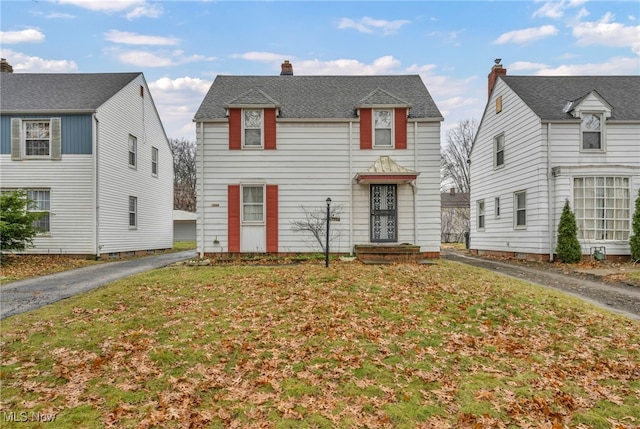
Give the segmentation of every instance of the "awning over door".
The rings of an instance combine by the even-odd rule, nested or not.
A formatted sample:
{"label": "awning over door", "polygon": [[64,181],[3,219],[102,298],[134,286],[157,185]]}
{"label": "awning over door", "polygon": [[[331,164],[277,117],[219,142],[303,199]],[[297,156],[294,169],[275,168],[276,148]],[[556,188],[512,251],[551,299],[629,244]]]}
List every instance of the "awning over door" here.
{"label": "awning over door", "polygon": [[416,179],[420,173],[406,168],[398,164],[388,156],[380,156],[370,168],[356,174],[355,179],[358,184],[383,183],[408,183]]}

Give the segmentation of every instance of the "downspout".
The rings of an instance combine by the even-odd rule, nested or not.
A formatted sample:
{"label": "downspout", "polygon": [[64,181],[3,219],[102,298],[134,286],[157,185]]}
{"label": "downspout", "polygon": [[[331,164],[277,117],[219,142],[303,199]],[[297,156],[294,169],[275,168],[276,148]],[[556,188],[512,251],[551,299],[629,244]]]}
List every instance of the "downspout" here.
{"label": "downspout", "polygon": [[205,151],[204,136],[204,123],[200,121],[200,132],[201,152],[201,157],[200,192],[200,196],[199,194],[201,205],[200,214],[201,240],[200,253],[199,251],[200,258],[204,258],[205,254],[205,221],[204,210],[205,206],[204,189],[204,174],[205,156],[204,149]]}
{"label": "downspout", "polygon": [[348,226],[349,230],[349,255],[352,256],[353,254],[353,248],[354,246],[353,239],[353,190],[352,175],[353,171],[352,164],[352,134],[353,122],[349,121],[349,126],[348,149],[348,176],[349,190],[348,194],[349,196],[349,205],[348,212],[349,222]]}
{"label": "downspout", "polygon": [[[416,196],[418,191],[417,186],[417,177],[414,182],[412,187],[413,195],[413,208],[414,228],[413,226],[414,234],[414,244],[418,246],[418,241],[419,237],[418,232],[418,219],[417,198]],[[414,150],[414,171],[418,172],[418,143],[417,138],[418,134],[417,127],[417,122],[414,122],[413,132],[414,136],[413,140]]]}
{"label": "downspout", "polygon": [[552,174],[551,161],[552,150],[551,149],[552,137],[551,132],[552,130],[551,123],[547,123],[547,192],[548,200],[547,205],[548,209],[549,229],[549,262],[554,262],[554,250],[553,246],[554,232],[554,215],[553,204],[555,188],[554,187],[554,179]]}
{"label": "downspout", "polygon": [[97,259],[101,252],[100,239],[100,235],[99,231],[100,223],[99,176],[98,148],[99,132],[99,121],[95,113],[92,115],[95,125],[93,140],[93,160],[94,164],[93,169],[94,193],[94,212],[95,232],[94,236],[95,244],[95,253]]}

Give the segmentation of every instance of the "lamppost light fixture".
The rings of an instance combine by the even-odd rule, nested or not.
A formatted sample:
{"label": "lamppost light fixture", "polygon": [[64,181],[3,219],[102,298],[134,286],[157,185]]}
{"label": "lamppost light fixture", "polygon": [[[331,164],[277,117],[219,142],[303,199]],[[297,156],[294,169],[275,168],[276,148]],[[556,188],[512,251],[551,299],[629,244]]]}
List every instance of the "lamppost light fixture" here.
{"label": "lamppost light fixture", "polygon": [[326,199],[327,206],[328,205],[330,205],[332,200],[331,199],[330,197]]}

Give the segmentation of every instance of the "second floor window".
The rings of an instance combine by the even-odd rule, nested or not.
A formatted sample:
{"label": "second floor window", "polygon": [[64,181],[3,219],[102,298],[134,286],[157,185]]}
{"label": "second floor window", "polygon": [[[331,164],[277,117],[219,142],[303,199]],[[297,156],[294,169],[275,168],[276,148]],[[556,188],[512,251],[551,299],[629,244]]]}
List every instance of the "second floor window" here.
{"label": "second floor window", "polygon": [[374,110],[374,147],[392,147],[393,145],[392,137],[393,121],[393,110]]}
{"label": "second floor window", "polygon": [[157,176],[158,174],[158,150],[156,147],[152,147],[152,158],[151,163],[152,161],[151,167],[153,176]]}
{"label": "second floor window", "polygon": [[129,135],[128,146],[128,160],[129,166],[134,167],[136,167],[137,155],[137,139],[135,136]]}
{"label": "second floor window", "polygon": [[24,121],[25,133],[25,155],[37,157],[42,156],[46,157],[50,156],[50,148],[51,140],[50,125],[50,121]]}
{"label": "second floor window", "polygon": [[244,147],[262,147],[262,139],[263,117],[262,110],[254,109],[245,109],[243,116],[244,142]]}
{"label": "second floor window", "polygon": [[504,134],[500,134],[494,138],[494,149],[495,153],[494,166],[496,167],[500,167],[504,165],[504,150],[505,146],[504,139]]}
{"label": "second floor window", "polygon": [[582,150],[600,150],[603,148],[602,143],[601,127],[602,121],[601,115],[589,113],[582,114],[581,132],[582,136]]}

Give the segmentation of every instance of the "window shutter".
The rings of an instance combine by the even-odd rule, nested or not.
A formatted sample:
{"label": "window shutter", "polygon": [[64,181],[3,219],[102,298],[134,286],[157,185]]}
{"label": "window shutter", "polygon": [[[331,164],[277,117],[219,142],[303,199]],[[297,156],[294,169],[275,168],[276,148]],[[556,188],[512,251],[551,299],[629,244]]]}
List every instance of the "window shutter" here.
{"label": "window shutter", "polygon": [[372,149],[372,109],[368,108],[369,109],[360,109],[360,149]]}
{"label": "window shutter", "polygon": [[21,140],[22,120],[19,118],[11,118],[11,160],[21,160]]}
{"label": "window shutter", "polygon": [[396,108],[395,111],[395,119],[394,123],[395,131],[395,149],[407,149],[407,108]]}
{"label": "window shutter", "polygon": [[61,160],[61,118],[51,118],[51,160]]}
{"label": "window shutter", "polygon": [[271,109],[264,109],[264,146],[265,150],[275,150],[277,145],[276,138],[276,112],[275,107]]}
{"label": "window shutter", "polygon": [[228,252],[240,252],[240,185],[228,185],[228,202],[227,200],[228,208]]}
{"label": "window shutter", "polygon": [[240,150],[242,146],[242,109],[229,109],[229,150]]}
{"label": "window shutter", "polygon": [[277,253],[279,249],[278,248],[278,185],[266,185],[266,251],[269,253]]}

